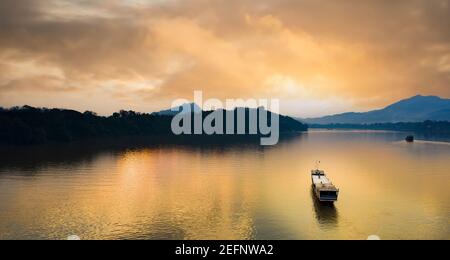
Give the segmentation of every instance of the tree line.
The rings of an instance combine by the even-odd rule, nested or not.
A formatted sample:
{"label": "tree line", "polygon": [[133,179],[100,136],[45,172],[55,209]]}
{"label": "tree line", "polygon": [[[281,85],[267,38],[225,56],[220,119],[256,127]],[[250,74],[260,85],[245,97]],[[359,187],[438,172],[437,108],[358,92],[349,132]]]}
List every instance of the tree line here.
{"label": "tree line", "polygon": [[339,129],[347,129],[370,130],[383,130],[402,131],[422,133],[431,134],[440,134],[438,135],[446,134],[450,134],[450,122],[446,121],[425,121],[423,122],[410,122],[388,123],[360,124],[326,124],[322,125],[320,124],[311,124],[310,127],[313,128]]}
{"label": "tree line", "polygon": [[[171,125],[173,116],[141,113],[130,111],[121,111],[107,117],[97,115],[96,113],[89,111],[83,113],[72,110],[59,109],[37,108],[28,106],[5,109],[0,107],[0,144],[26,145],[33,144],[42,144],[52,142],[67,142],[91,138],[112,137],[145,136],[172,136]],[[288,117],[280,116],[280,132],[287,132],[306,131],[308,126]],[[207,116],[211,112],[204,112],[202,116]]]}

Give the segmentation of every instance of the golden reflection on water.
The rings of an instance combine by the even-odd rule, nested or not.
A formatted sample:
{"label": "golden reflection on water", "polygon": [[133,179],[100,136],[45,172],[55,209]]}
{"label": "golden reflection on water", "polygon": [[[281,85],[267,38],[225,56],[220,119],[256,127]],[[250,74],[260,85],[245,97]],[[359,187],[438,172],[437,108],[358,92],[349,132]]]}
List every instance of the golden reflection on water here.
{"label": "golden reflection on water", "polygon": [[[371,132],[352,133],[338,132],[312,132],[270,148],[240,145],[228,147],[203,148],[174,146],[141,148],[95,153],[91,158],[72,163],[65,162],[37,163],[25,168],[26,160],[17,165],[0,166],[0,238],[43,238],[62,239],[74,234],[84,239],[364,239],[373,233],[384,239],[449,239],[450,209],[448,202],[450,198],[450,148],[436,143],[403,144],[396,134]],[[323,167],[333,181],[341,190],[339,201],[334,206],[320,204],[313,196],[309,174],[316,160],[324,161]]]}

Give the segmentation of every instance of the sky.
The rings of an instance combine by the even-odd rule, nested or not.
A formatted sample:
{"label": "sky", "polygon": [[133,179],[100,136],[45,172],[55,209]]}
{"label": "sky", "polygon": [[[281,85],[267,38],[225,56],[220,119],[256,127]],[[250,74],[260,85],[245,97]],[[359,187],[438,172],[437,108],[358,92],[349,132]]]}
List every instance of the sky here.
{"label": "sky", "polygon": [[268,98],[280,99],[281,113],[302,117],[311,117],[350,111],[365,111],[385,106],[398,100],[419,94],[450,98],[450,0],[236,0],[74,0],[70,1],[50,0],[0,0],[0,106],[7,107],[26,104],[31,106],[68,108],[82,111],[89,110],[106,115],[122,109],[150,112],[168,108],[176,98],[193,99],[194,90],[202,90],[205,98],[229,99]]}

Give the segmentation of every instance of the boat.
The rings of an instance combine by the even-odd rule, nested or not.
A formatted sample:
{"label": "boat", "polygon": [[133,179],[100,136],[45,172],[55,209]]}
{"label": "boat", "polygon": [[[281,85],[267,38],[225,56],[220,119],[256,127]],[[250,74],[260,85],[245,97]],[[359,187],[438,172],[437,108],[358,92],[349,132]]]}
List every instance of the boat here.
{"label": "boat", "polygon": [[411,136],[407,136],[405,139],[405,141],[410,143],[414,142],[415,139],[414,136],[410,135]]}
{"label": "boat", "polygon": [[319,201],[322,202],[332,202],[332,203],[338,200],[339,190],[333,183],[329,180],[324,171],[317,169],[311,171],[311,175],[313,188],[314,193]]}

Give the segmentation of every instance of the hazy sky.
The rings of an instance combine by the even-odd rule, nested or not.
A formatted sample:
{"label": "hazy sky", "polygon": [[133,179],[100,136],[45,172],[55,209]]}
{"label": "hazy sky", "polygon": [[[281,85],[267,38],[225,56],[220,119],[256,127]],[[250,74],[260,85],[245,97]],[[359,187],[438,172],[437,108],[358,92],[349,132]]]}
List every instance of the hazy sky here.
{"label": "hazy sky", "polygon": [[194,0],[0,0],[0,106],[25,105],[72,108],[83,111],[91,110],[106,114],[122,109],[132,109],[143,112],[149,112],[168,107],[175,98],[192,98],[194,90],[203,90],[206,97],[224,98],[281,98],[282,113],[299,116],[313,116],[354,110],[361,111],[380,107],[402,98],[418,94],[450,97],[450,0]]}

